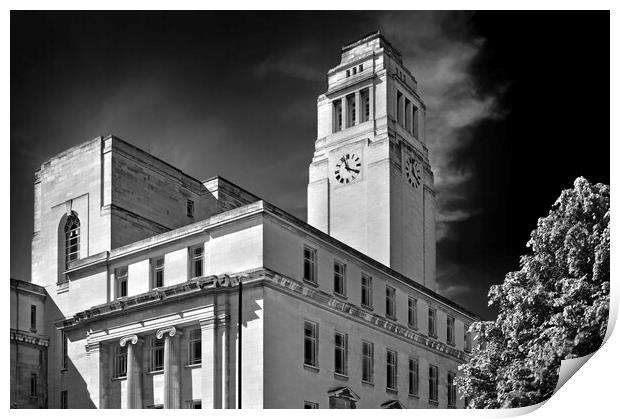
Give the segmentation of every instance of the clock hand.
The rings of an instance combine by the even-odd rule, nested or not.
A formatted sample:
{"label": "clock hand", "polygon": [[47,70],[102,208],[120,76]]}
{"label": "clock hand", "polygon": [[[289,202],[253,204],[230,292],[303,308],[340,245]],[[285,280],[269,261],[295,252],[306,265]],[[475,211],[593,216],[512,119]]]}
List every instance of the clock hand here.
{"label": "clock hand", "polygon": [[352,169],[350,169],[348,170],[359,174],[360,170]]}

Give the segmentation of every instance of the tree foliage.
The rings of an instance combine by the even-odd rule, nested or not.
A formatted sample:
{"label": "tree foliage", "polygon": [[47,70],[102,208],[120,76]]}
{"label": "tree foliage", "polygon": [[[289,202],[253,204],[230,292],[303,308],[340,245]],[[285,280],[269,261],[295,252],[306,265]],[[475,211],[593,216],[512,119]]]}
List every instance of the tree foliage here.
{"label": "tree foliage", "polygon": [[532,252],[520,258],[520,270],[508,273],[502,284],[490,287],[489,305],[495,305],[499,312],[496,321],[475,322],[470,329],[480,344],[475,349],[469,362],[460,367],[462,374],[456,379],[460,390],[469,400],[469,408],[506,408],[527,406],[544,401],[552,395],[557,383],[561,360],[588,355],[600,347],[606,331],[609,307],[610,265],[610,191],[608,185],[589,183],[581,177],[575,180],[573,189],[564,190],[546,217],[540,219],[527,244]]}

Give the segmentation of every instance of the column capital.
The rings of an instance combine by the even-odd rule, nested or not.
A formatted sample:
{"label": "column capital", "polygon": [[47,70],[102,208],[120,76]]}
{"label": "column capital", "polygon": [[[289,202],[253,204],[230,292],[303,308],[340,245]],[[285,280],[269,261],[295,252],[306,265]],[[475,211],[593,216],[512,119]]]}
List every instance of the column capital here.
{"label": "column capital", "polygon": [[130,344],[135,345],[143,342],[143,339],[142,339],[135,334],[122,337],[119,341],[119,343],[121,347],[125,347],[128,343],[132,343]]}
{"label": "column capital", "polygon": [[182,332],[174,326],[169,326],[171,327],[167,327],[157,330],[156,335],[156,339],[160,339],[166,335],[167,333],[170,337],[174,337],[176,335],[181,336]]}

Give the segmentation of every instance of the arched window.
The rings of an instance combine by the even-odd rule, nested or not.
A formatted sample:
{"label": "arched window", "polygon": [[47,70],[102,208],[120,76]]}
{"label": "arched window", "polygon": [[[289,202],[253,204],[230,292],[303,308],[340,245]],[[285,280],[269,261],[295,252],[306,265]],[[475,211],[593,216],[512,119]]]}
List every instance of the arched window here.
{"label": "arched window", "polygon": [[72,212],[67,218],[64,229],[65,233],[65,268],[67,268],[70,262],[79,258],[80,244],[80,221],[75,212]]}

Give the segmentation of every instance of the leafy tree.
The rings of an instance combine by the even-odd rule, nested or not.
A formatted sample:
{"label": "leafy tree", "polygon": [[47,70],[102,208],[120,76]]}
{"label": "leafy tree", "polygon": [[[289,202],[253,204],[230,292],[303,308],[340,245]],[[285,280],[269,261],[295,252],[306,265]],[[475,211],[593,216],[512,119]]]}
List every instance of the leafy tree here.
{"label": "leafy tree", "polygon": [[459,390],[469,400],[469,408],[507,408],[527,406],[544,401],[552,395],[557,383],[561,359],[585,356],[595,351],[601,346],[606,331],[609,308],[610,262],[610,191],[608,185],[589,183],[581,177],[575,180],[573,189],[563,191],[546,218],[540,218],[527,244],[532,253],[520,258],[520,270],[508,273],[502,284],[492,286],[489,293],[489,305],[495,305],[499,312],[496,321],[475,322],[471,329],[480,343],[473,353],[470,361],[459,368],[463,374],[456,379]]}

